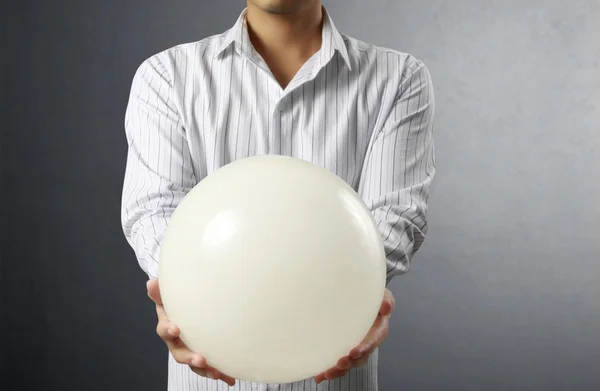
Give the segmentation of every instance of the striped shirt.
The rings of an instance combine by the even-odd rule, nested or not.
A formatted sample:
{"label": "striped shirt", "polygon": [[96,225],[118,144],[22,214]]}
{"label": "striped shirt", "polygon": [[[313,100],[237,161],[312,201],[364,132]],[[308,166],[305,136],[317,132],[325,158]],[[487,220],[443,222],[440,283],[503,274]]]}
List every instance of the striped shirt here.
{"label": "striped shirt", "polygon": [[[150,278],[157,278],[160,244],[170,217],[179,203],[196,184],[214,171],[235,160],[257,155],[273,154],[290,156],[314,162],[339,176],[356,190],[375,217],[386,249],[388,280],[407,271],[412,258],[423,242],[427,231],[427,202],[435,169],[433,136],[434,96],[430,74],[422,62],[408,54],[368,44],[342,34],[335,27],[328,13],[324,12],[321,48],[303,66],[287,86],[282,88],[250,42],[244,11],[232,28],[221,34],[170,48],[145,60],[135,73],[125,116],[125,134],[129,145],[122,198],[122,227],[141,267]],[[319,391],[324,390],[352,391],[377,390],[377,350],[365,366],[352,370],[344,377],[316,385],[312,379],[291,384],[270,385],[238,381],[233,390]],[[168,391],[218,391],[228,389],[223,383],[199,377],[185,365],[177,364],[169,354]]]}

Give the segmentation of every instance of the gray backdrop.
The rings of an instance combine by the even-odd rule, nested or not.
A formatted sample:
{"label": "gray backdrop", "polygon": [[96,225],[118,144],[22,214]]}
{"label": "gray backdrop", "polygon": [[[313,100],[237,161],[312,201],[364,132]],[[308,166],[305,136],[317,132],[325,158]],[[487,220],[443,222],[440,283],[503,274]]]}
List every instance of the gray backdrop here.
{"label": "gray backdrop", "polygon": [[[338,27],[355,38],[413,53],[430,67],[437,95],[436,145],[438,173],[430,201],[430,233],[409,274],[396,279],[391,286],[399,301],[390,337],[381,350],[381,390],[547,390],[592,391],[600,389],[600,203],[600,1],[526,0],[428,0],[325,1]],[[166,349],[154,334],[155,316],[145,293],[145,279],[123,238],[119,223],[119,205],[126,150],[123,128],[124,110],[133,72],[144,58],[168,47],[224,31],[233,24],[243,6],[243,1],[159,0],[100,1],[3,1],[2,44],[2,211],[0,359],[2,390],[165,390]]]}

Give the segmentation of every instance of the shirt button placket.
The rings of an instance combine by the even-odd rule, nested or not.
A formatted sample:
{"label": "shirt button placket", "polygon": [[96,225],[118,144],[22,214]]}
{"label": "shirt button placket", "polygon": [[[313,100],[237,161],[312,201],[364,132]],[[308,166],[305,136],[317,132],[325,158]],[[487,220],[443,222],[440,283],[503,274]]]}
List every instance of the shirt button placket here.
{"label": "shirt button placket", "polygon": [[279,133],[281,138],[280,143],[281,148],[280,154],[292,156],[294,152],[290,148],[291,142],[290,138],[293,136],[291,132],[291,109],[292,111],[291,102],[291,98],[289,94],[283,97],[279,104],[280,110],[280,128]]}

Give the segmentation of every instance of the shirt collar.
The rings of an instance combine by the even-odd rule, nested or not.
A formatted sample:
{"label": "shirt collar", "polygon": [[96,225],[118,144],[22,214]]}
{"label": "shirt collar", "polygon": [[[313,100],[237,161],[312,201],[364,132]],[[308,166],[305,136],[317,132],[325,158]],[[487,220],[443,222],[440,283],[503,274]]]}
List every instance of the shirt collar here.
{"label": "shirt collar", "polygon": [[[330,61],[336,51],[341,55],[348,68],[351,69],[351,63],[347,49],[342,34],[338,31],[325,7],[323,8],[322,46],[317,54],[319,57],[319,65],[323,66]],[[220,56],[233,44],[237,53],[252,58],[256,56],[255,52],[249,37],[246,20],[246,9],[244,9],[238,18],[234,26],[226,32],[224,39],[215,53],[215,58]]]}

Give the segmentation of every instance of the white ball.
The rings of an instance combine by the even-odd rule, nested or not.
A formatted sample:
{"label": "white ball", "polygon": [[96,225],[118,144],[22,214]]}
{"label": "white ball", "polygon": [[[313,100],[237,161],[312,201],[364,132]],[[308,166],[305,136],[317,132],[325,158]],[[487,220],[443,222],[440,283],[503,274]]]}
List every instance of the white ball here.
{"label": "white ball", "polygon": [[372,215],[358,195],[346,182],[324,168],[300,159],[271,155],[243,159],[226,165],[207,177],[192,189],[176,209],[167,227],[160,252],[159,281],[164,306],[170,320],[180,328],[182,339],[190,349],[206,357],[208,364],[235,378],[264,383],[287,383],[310,378],[334,365],[363,339],[376,318],[384,295],[386,272],[385,254],[381,237]]}

